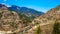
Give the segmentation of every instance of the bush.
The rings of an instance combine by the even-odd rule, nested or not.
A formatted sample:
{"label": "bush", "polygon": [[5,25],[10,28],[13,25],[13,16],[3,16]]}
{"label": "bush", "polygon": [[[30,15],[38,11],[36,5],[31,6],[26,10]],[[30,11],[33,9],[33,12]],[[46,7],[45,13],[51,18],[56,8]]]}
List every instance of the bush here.
{"label": "bush", "polygon": [[40,26],[38,27],[37,28],[35,32],[35,34],[40,34],[41,32]]}
{"label": "bush", "polygon": [[2,15],[0,12],[0,17],[1,19]]}
{"label": "bush", "polygon": [[60,29],[59,31],[60,26],[59,22],[56,21],[53,27],[53,29],[52,34],[60,34]]}

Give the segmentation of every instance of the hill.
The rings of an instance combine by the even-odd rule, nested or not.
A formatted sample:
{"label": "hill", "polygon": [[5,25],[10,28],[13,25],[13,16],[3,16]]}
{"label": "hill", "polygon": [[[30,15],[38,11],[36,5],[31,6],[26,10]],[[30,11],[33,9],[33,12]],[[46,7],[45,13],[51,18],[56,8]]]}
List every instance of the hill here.
{"label": "hill", "polygon": [[[55,27],[59,30],[59,28],[57,28],[57,27],[59,27],[58,25],[57,27],[53,25],[57,23],[59,23],[60,24],[60,5],[54,8],[51,9],[46,13],[34,19],[32,22],[32,24],[34,24],[35,26],[32,27],[31,29],[30,28],[27,34],[35,34],[37,27],[39,27],[39,25],[41,30],[43,30],[41,32],[37,34],[52,34],[52,32],[55,28],[54,28]],[[57,32],[58,33],[57,29],[55,32]]]}
{"label": "hill", "polygon": [[[30,11],[27,12],[26,13],[23,13],[22,11],[21,12],[18,12],[18,9],[17,12],[14,10],[9,9],[9,7],[5,6],[6,5],[0,4],[0,34],[19,34],[19,33],[22,33],[22,31],[24,31],[26,29],[26,27],[28,27],[31,26],[33,24],[31,23],[32,21],[36,16],[33,16],[33,15],[31,17],[29,15],[31,15],[29,14],[28,16],[28,14]],[[23,8],[23,11],[24,9],[27,10],[28,8],[27,9]],[[34,14],[34,13],[32,13],[32,11],[31,11],[31,14]],[[28,30],[28,28],[27,29]],[[15,9],[15,8],[14,8]],[[21,10],[22,10],[22,9]],[[34,11],[34,10],[33,10]],[[25,12],[25,11],[24,12]],[[35,12],[36,13],[36,12]],[[39,13],[39,12],[38,12]],[[38,15],[38,14],[37,15]],[[41,15],[42,15],[42,14]]]}

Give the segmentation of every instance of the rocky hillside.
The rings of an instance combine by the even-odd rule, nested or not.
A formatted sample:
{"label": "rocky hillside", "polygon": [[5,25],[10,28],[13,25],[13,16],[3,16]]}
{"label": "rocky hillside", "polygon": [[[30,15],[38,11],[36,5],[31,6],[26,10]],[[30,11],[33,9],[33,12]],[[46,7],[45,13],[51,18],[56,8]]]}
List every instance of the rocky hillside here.
{"label": "rocky hillside", "polygon": [[[59,23],[60,26],[60,5],[55,8],[50,9],[47,13],[36,18],[32,21],[32,24],[36,25],[34,26],[32,28],[28,30],[28,33],[27,34],[52,34],[52,32],[55,28],[54,28],[54,25],[55,23]],[[58,33],[58,31],[54,31]],[[55,26],[56,28],[57,28],[58,26],[56,27],[56,25]],[[36,29],[38,29],[36,30]],[[40,27],[39,26],[40,26]],[[39,27],[39,28],[38,27]],[[60,27],[59,27],[60,28]],[[39,29],[40,28],[40,29]],[[58,29],[59,30],[59,29]]]}
{"label": "rocky hillside", "polygon": [[8,9],[8,7],[2,4],[0,4],[0,34],[24,34],[26,32],[30,29],[31,29],[31,28],[33,24],[31,23],[33,19],[34,18],[35,18],[33,15],[31,18],[28,16],[24,14],[15,12],[16,11],[10,11],[12,10]]}
{"label": "rocky hillside", "polygon": [[27,25],[25,23],[24,25],[25,21],[22,21],[22,19],[19,14],[14,11],[10,11],[5,5],[0,4],[0,34],[11,34],[9,33],[14,34],[18,34],[22,29],[23,28]]}
{"label": "rocky hillside", "polygon": [[7,7],[4,5],[0,4],[0,34],[56,34],[54,33],[58,34],[56,33],[60,34],[60,5],[55,8],[50,9],[48,12],[38,17],[37,17],[33,20],[34,17],[32,18],[27,17],[25,14],[18,13],[14,11],[9,10],[8,7]]}

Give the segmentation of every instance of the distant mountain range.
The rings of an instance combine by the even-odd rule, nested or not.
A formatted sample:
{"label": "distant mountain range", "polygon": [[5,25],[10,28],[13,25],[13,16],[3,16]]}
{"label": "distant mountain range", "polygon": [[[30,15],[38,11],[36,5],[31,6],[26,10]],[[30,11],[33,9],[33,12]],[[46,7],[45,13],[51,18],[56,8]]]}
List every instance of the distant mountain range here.
{"label": "distant mountain range", "polygon": [[44,12],[35,10],[30,8],[25,7],[21,7],[14,5],[10,6],[12,7],[8,7],[9,10],[16,11],[16,12],[24,14],[30,17],[31,16],[32,16],[36,17],[41,15],[45,13]]}

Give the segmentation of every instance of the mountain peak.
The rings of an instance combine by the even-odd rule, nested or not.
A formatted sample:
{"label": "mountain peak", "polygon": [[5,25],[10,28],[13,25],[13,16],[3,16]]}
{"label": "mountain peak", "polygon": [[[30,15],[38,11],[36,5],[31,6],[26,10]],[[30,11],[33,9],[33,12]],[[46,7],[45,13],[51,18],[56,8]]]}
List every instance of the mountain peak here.
{"label": "mountain peak", "polygon": [[0,7],[2,7],[6,5],[0,4]]}
{"label": "mountain peak", "polygon": [[16,11],[16,12],[25,14],[35,16],[36,17],[45,13],[41,12],[40,12],[36,10],[30,8],[24,7],[20,7],[15,5],[11,5],[13,6],[9,7],[9,10]]}
{"label": "mountain peak", "polygon": [[57,8],[60,8],[60,5],[58,5]]}
{"label": "mountain peak", "polygon": [[60,5],[57,6],[60,7]]}
{"label": "mountain peak", "polygon": [[50,9],[47,13],[49,12],[53,12],[53,13],[58,11],[59,9],[60,11],[60,5],[59,5],[54,8]]}

